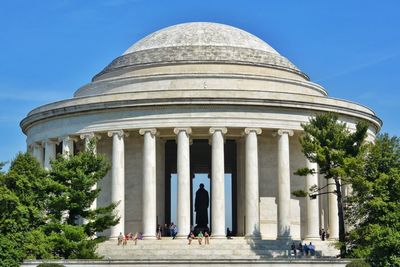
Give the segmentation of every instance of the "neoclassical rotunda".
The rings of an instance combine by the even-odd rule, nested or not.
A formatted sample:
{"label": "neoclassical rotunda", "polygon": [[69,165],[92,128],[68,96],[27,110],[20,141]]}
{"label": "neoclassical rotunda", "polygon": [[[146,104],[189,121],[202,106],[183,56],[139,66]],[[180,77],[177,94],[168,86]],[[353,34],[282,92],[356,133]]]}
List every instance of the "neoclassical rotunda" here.
{"label": "neoclassical rotunda", "polygon": [[[82,151],[90,138],[97,138],[97,153],[105,154],[113,168],[97,186],[103,190],[93,207],[119,201],[117,211],[121,218],[120,223],[103,234],[113,239],[121,232],[142,231],[145,239],[155,239],[156,225],[171,221],[171,194],[177,194],[177,223],[180,237],[186,237],[193,223],[193,180],[196,173],[207,173],[210,180],[210,215],[209,224],[213,238],[225,238],[226,197],[230,195],[233,235],[266,239],[319,239],[319,229],[327,229],[333,239],[338,237],[338,219],[335,195],[322,195],[316,199],[298,198],[291,195],[292,191],[316,185],[323,186],[327,184],[327,180],[317,175],[298,177],[292,173],[300,167],[318,168],[314,163],[308,162],[302,153],[299,141],[302,131],[301,125],[318,113],[332,111],[340,114],[340,119],[353,129],[359,120],[369,123],[368,139],[373,140],[382,123],[372,110],[365,106],[348,101],[329,97],[323,87],[310,81],[308,76],[264,41],[249,33],[230,26],[213,23],[185,23],[159,30],[138,41],[95,76],[90,83],[78,89],[72,98],[45,105],[32,110],[21,123],[22,130],[26,134],[29,150],[46,169],[51,168],[50,161],[58,154],[70,155]],[[171,178],[175,174],[177,178],[177,189],[171,191]],[[225,178],[228,174],[231,179],[230,192],[226,192]]]}

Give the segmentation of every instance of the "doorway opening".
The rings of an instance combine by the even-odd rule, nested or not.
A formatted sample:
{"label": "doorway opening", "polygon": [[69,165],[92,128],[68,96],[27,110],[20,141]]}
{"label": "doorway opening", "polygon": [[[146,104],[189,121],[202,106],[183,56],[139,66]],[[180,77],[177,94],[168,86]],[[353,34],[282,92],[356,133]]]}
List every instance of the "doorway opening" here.
{"label": "doorway opening", "polygon": [[[212,200],[211,175],[211,147],[208,143],[209,140],[199,139],[194,141],[190,148],[190,163],[191,177],[190,188],[191,225],[195,226],[196,217],[195,206],[194,208],[196,192],[199,188],[200,184],[204,184],[204,188],[209,192],[208,224],[211,231],[212,221],[212,210],[211,206]],[[225,229],[229,228],[233,236],[236,235],[237,225],[237,197],[236,199],[237,192],[236,153],[236,140],[227,140],[225,144]],[[177,222],[177,175],[176,171],[177,147],[175,140],[168,140],[165,145],[165,205],[165,219],[166,223]]]}

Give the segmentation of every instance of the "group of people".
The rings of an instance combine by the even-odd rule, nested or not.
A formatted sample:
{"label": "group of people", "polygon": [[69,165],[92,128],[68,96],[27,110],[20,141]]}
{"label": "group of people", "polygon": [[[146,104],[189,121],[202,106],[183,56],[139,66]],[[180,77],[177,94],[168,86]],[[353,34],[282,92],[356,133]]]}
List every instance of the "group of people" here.
{"label": "group of people", "polygon": [[196,237],[193,231],[191,231],[188,235],[187,240],[188,238],[188,245],[191,245],[191,242],[196,239],[198,240],[199,245],[202,245],[203,237],[205,245],[209,245],[209,234],[206,230],[204,233],[204,235],[202,231],[201,232],[200,230]]}
{"label": "group of people", "polygon": [[315,245],[311,242],[307,245],[306,243],[302,244],[301,242],[296,246],[294,242],[293,242],[291,246],[291,250],[292,254],[294,257],[300,256],[315,256]]}
{"label": "group of people", "polygon": [[172,222],[168,225],[169,224],[164,224],[164,226],[163,226],[159,224],[157,225],[156,236],[157,239],[161,241],[162,237],[172,237],[172,239],[175,239],[178,232],[178,229],[176,225]]}
{"label": "group of people", "polygon": [[117,245],[121,245],[123,246],[127,245],[128,240],[130,240],[134,241],[134,244],[137,245],[137,240],[143,240],[142,233],[138,232],[134,233],[136,234],[128,233],[124,235],[121,231],[117,239],[118,241]]}

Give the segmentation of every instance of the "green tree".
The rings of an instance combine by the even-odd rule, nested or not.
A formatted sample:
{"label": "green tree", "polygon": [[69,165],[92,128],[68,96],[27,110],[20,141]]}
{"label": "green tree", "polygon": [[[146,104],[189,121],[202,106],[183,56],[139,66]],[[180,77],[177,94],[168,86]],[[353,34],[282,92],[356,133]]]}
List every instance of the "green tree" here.
{"label": "green tree", "polygon": [[[52,171],[46,172],[30,154],[19,154],[12,162],[8,172],[4,173],[0,171],[0,266],[18,266],[23,259],[81,258],[98,258],[96,251],[97,244],[105,239],[95,237],[94,233],[103,231],[118,222],[119,218],[113,213],[116,203],[90,210],[90,206],[100,193],[100,189],[92,187],[103,178],[109,169],[109,164],[103,156],[95,155],[92,149],[67,158],[59,157],[52,162]],[[78,223],[83,217],[88,223],[82,225]],[[0,164],[0,168],[5,164]]]}
{"label": "green tree", "polygon": [[49,182],[45,172],[31,155],[19,153],[11,163],[9,170],[5,173],[0,172],[0,266],[19,266],[19,262],[33,255],[39,258],[52,256],[48,252],[44,234],[37,230],[40,226],[44,225],[46,221],[46,216],[45,209],[47,197],[47,185]]}
{"label": "green tree", "polygon": [[84,219],[88,222],[84,226],[85,233],[90,237],[97,232],[101,232],[118,223],[119,219],[113,212],[118,203],[113,203],[107,206],[99,207],[95,209],[89,208],[99,195],[101,189],[94,187],[106,174],[110,168],[110,165],[104,156],[93,153],[93,143],[88,151],[81,152],[76,155],[67,157],[57,157],[57,159],[51,162],[52,169],[48,175],[53,182],[51,187],[52,193],[49,197],[48,210],[49,215],[54,221],[70,225],[77,225]]}
{"label": "green tree", "polygon": [[99,258],[95,251],[98,243],[104,241],[104,238],[95,236],[96,233],[101,232],[118,223],[119,217],[113,212],[118,203],[113,203],[109,205],[91,209],[91,205],[99,195],[101,189],[94,186],[106,175],[111,166],[103,155],[97,155],[93,152],[95,143],[91,142],[88,150],[81,152],[76,155],[65,157],[57,157],[57,159],[51,162],[52,169],[49,173],[49,177],[52,182],[50,188],[51,192],[49,196],[47,208],[50,220],[43,228],[44,231],[53,247],[52,254],[58,257],[65,258]]}
{"label": "green tree", "polygon": [[396,137],[391,137],[387,134],[377,136],[374,144],[369,144],[367,152],[364,167],[362,172],[354,178],[353,187],[353,193],[349,200],[348,210],[346,209],[347,218],[350,224],[354,225],[349,235],[347,243],[350,249],[352,256],[364,258],[374,266],[400,266],[400,138]]}
{"label": "green tree", "polygon": [[[330,193],[335,193],[337,197],[338,214],[339,224],[339,241],[341,244],[341,256],[345,255],[346,249],[344,244],[345,240],[345,232],[344,207],[342,191],[341,187],[343,183],[349,183],[354,172],[362,166],[362,154],[363,144],[368,127],[364,122],[357,123],[355,132],[349,131],[347,125],[338,121],[338,115],[334,113],[317,114],[316,117],[310,119],[309,123],[303,124],[304,134],[300,139],[303,153],[311,162],[316,162],[319,167],[319,173],[323,175],[327,179],[333,178],[335,186],[335,191]],[[298,169],[296,174],[301,175],[306,175],[310,173],[314,173],[318,170],[311,170],[307,168]],[[315,193],[316,188],[310,188],[314,191],[314,195],[322,194],[322,192]],[[302,195],[298,192],[293,192],[297,196]]]}

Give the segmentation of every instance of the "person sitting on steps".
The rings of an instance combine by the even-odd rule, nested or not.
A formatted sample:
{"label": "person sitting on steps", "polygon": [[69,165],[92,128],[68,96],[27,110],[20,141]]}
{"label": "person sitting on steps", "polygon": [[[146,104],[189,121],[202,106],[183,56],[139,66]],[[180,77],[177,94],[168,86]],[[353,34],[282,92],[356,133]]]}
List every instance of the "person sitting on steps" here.
{"label": "person sitting on steps", "polygon": [[205,245],[207,245],[208,244],[209,246],[209,235],[207,231],[204,233]]}
{"label": "person sitting on steps", "polygon": [[197,237],[197,238],[200,246],[202,244],[203,236],[204,238],[202,231],[200,231]]}
{"label": "person sitting on steps", "polygon": [[192,240],[196,238],[193,232],[190,232],[187,238],[188,240],[188,245],[191,245]]}

